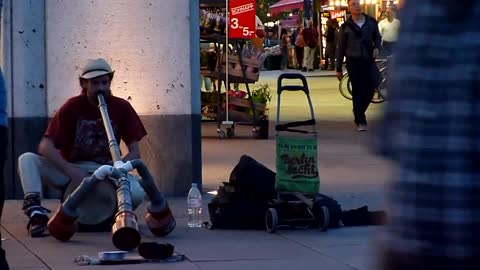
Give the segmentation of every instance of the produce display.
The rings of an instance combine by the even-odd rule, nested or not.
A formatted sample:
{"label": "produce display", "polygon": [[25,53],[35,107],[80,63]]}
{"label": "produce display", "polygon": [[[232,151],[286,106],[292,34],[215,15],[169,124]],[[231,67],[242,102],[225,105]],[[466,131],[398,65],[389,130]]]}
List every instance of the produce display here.
{"label": "produce display", "polygon": [[201,33],[208,34],[214,34],[212,33],[220,34],[224,35],[225,33],[226,22],[226,18],[224,14],[218,12],[216,13],[204,9],[200,9],[200,27]]}

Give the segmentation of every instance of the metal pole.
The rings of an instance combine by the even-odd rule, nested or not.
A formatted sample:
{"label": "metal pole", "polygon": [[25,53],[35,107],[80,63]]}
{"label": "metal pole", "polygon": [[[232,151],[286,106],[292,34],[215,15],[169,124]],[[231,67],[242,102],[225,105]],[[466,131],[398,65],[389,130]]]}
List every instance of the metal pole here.
{"label": "metal pole", "polygon": [[[127,171],[120,170],[121,176],[116,179],[117,211],[112,229],[112,241],[115,247],[121,250],[126,250],[126,251],[134,249],[139,245],[141,238],[138,228],[137,218],[133,212],[133,206],[131,198],[131,193],[130,184]],[[107,107],[103,93],[99,93],[97,96],[99,103],[98,107],[100,110],[102,118],[109,142],[109,146],[112,158],[114,164],[119,161],[121,161],[120,148],[114,136],[114,133],[108,113]]]}
{"label": "metal pole", "polygon": [[229,111],[228,113],[229,107],[228,101],[229,99],[228,95],[229,89],[229,60],[228,54],[229,44],[229,29],[230,25],[229,10],[229,0],[226,0],[226,28],[225,26],[226,32],[226,37],[224,47],[225,45],[225,76],[226,74],[225,81],[226,100],[225,103],[226,117],[225,121],[229,123]]}
{"label": "metal pole", "polygon": [[109,143],[109,148],[112,158],[113,164],[117,161],[121,161],[121,157],[120,153],[119,146],[114,136],[113,128],[112,127],[109,116],[105,100],[103,94],[98,94],[98,99],[99,103],[98,107],[100,110],[105,129],[106,129],[107,136]]}

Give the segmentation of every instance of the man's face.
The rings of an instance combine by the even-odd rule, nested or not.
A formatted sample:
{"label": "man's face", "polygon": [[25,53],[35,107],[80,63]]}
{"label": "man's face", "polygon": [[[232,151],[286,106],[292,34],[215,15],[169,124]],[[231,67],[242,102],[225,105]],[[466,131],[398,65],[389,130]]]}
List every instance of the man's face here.
{"label": "man's face", "polygon": [[393,11],[389,8],[386,10],[386,12],[388,19],[392,20],[393,19],[395,18],[395,15]]}
{"label": "man's face", "polygon": [[105,97],[109,96],[111,92],[110,90],[111,80],[110,75],[106,74],[107,75],[104,75],[87,80],[84,81],[82,86],[86,89],[86,93],[89,101],[93,104],[98,104],[98,99],[97,97],[98,93],[103,92],[103,93]]}
{"label": "man's face", "polygon": [[357,15],[361,14],[361,9],[360,0],[349,0],[348,3],[348,8],[351,14],[353,15]]}

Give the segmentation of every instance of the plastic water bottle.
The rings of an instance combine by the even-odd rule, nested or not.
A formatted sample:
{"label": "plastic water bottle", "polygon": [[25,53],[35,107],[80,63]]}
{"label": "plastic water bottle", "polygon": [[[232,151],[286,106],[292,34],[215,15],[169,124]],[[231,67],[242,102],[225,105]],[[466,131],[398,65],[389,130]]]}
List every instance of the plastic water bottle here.
{"label": "plastic water bottle", "polygon": [[188,221],[187,225],[191,228],[198,228],[202,226],[202,221],[201,217],[202,211],[202,196],[198,188],[196,183],[192,183],[192,186],[188,194],[187,201]]}

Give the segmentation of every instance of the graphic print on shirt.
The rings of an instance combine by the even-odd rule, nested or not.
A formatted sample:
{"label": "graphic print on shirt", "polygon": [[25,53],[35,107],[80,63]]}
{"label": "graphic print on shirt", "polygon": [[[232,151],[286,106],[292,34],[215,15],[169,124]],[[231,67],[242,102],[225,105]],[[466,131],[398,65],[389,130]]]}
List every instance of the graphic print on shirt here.
{"label": "graphic print on shirt", "polygon": [[[71,154],[72,160],[79,161],[94,161],[101,164],[110,164],[112,160],[108,145],[108,140],[103,122],[101,118],[94,120],[78,119],[77,124],[75,138]],[[112,120],[112,126],[118,144],[121,140],[118,136],[118,126]]]}

